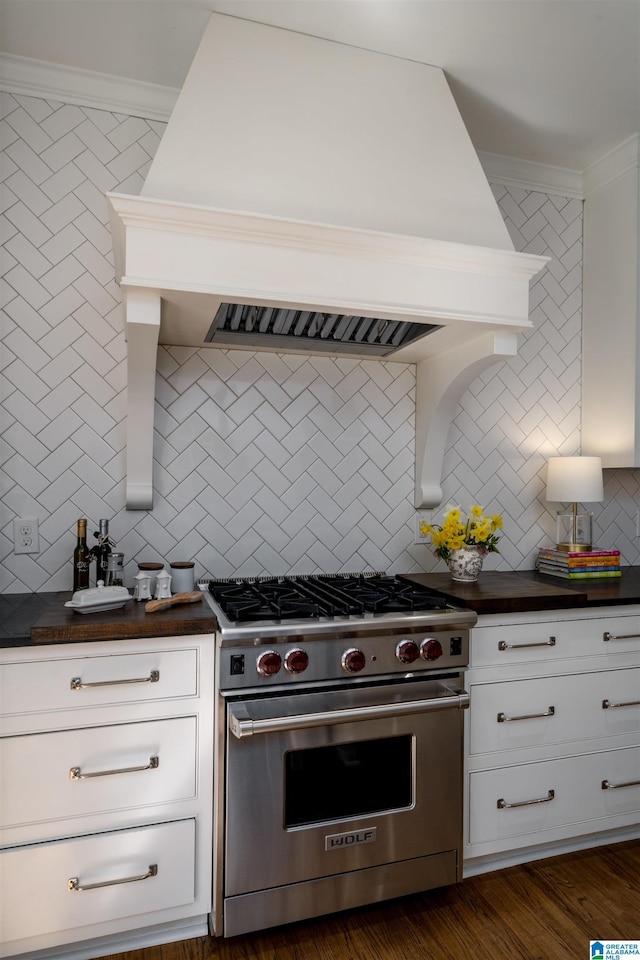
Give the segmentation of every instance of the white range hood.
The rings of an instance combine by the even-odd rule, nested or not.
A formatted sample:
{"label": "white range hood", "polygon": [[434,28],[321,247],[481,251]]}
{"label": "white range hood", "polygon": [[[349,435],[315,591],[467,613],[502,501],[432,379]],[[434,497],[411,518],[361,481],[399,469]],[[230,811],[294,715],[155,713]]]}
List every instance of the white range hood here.
{"label": "white range hood", "polygon": [[118,281],[123,295],[128,353],[129,392],[128,399],[127,505],[131,510],[152,508],[152,433],[157,344],[307,352],[417,363],[415,507],[435,506],[441,501],[440,474],[449,426],[462,391],[490,364],[517,353],[517,333],[528,327],[529,282],[547,259],[516,253],[441,69],[231,17],[213,14],[139,197],[108,193]]}

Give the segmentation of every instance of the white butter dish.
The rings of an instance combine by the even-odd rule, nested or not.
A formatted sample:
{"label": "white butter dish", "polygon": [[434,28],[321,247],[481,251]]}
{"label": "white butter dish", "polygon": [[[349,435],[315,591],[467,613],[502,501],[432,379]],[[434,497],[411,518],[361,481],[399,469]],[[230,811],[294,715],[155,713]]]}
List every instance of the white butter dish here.
{"label": "white butter dish", "polygon": [[87,613],[107,611],[122,608],[132,597],[128,590],[122,586],[97,586],[99,587],[74,592],[71,601],[66,602],[65,606],[79,613]]}

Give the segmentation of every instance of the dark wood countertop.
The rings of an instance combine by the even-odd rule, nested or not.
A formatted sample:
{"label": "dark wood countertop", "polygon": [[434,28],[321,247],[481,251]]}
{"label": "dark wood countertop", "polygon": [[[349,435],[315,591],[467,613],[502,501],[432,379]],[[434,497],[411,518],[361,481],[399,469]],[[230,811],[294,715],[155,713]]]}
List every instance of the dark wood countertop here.
{"label": "dark wood countertop", "polygon": [[138,639],[179,635],[198,635],[214,633],[218,622],[205,601],[178,605],[150,614],[145,613],[145,603],[131,600],[121,609],[101,613],[79,614],[64,606],[71,596],[69,592],[7,595],[0,596],[0,647],[91,641],[97,640]]}
{"label": "dark wood countertop", "polygon": [[[206,602],[179,605],[156,613],[145,614],[145,604],[131,600],[121,610],[90,614],[78,614],[63,605],[71,597],[69,592],[0,595],[0,647],[23,646],[57,643],[212,634],[216,629],[216,620]],[[621,579],[602,581],[582,581],[569,584],[561,580],[529,571],[501,572],[483,571],[476,583],[466,584],[453,581],[447,572],[408,575],[411,579],[441,593],[454,605],[474,610],[479,614],[519,613],[540,610],[560,610],[640,603],[640,567],[623,567]]]}
{"label": "dark wood countertop", "polygon": [[468,584],[453,581],[448,573],[412,574],[410,578],[444,595],[452,604],[474,610],[479,614],[489,614],[575,608],[640,603],[640,567],[623,567],[621,578],[600,581],[586,580],[569,583],[560,579],[539,574],[534,571],[495,572],[482,571],[477,582]]}

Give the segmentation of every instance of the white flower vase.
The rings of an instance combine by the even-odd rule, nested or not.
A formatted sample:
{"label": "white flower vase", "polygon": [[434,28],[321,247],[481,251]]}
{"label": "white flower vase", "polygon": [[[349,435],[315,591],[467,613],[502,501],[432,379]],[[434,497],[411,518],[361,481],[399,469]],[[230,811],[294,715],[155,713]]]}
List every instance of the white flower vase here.
{"label": "white flower vase", "polygon": [[472,545],[468,545],[452,552],[447,562],[451,576],[454,581],[467,582],[476,582],[483,566],[484,554],[478,546]]}

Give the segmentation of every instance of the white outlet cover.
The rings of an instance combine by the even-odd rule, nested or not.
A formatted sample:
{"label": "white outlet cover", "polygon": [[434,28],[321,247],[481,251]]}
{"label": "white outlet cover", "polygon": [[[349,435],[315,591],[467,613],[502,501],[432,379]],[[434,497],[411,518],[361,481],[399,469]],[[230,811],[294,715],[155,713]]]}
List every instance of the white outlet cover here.
{"label": "white outlet cover", "polygon": [[14,530],[14,554],[35,554],[39,553],[39,533],[38,518],[29,517],[23,518],[14,518],[13,524]]}

